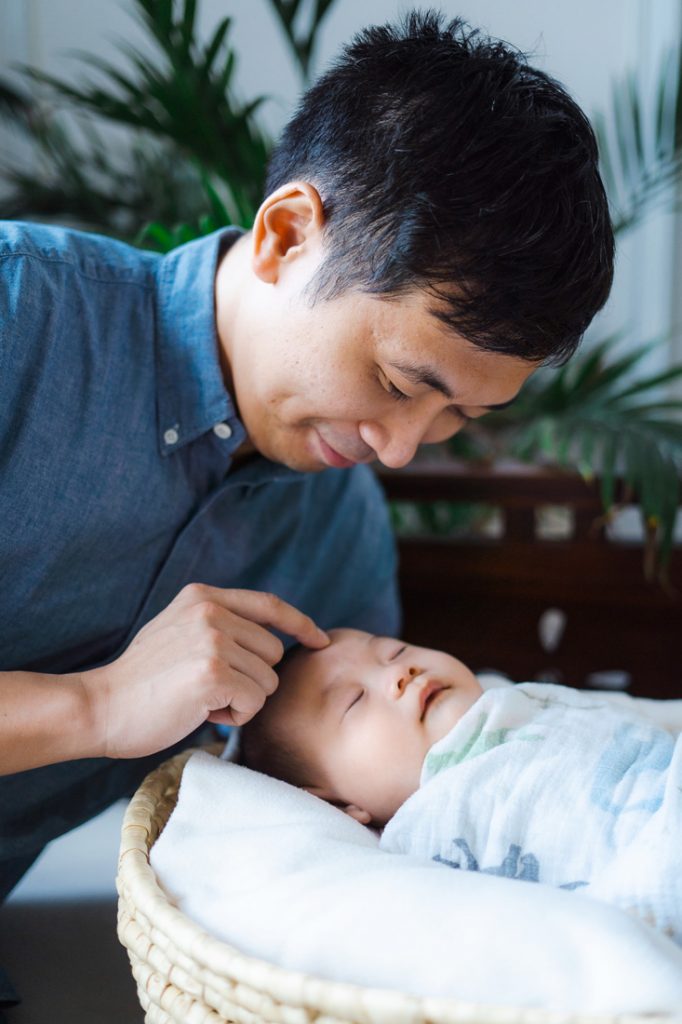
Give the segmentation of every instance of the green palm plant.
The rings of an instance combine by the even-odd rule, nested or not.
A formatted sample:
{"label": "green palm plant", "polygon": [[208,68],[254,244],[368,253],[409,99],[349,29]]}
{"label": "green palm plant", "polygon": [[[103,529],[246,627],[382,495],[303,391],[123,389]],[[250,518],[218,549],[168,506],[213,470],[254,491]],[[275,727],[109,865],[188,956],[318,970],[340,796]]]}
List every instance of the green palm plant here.
{"label": "green palm plant", "polygon": [[[263,96],[242,104],[234,96],[235,53],[229,44],[233,19],[226,17],[219,22],[206,44],[199,44],[197,30],[198,0],[132,0],[132,12],[144,27],[155,58],[122,41],[117,48],[124,61],[115,64],[83,52],[74,55],[89,72],[78,85],[30,68],[22,69],[27,80],[40,90],[37,101],[0,80],[0,113],[34,143],[41,167],[38,173],[26,171],[0,158],[0,171],[13,190],[1,203],[0,216],[66,217],[78,224],[165,251],[194,237],[232,223],[249,228],[262,197],[271,141],[257,123]],[[335,0],[316,0],[311,10],[297,0],[269,0],[305,81],[309,75],[319,27]],[[126,126],[133,131],[134,141],[123,167],[112,156],[93,120]],[[76,135],[60,115],[64,109],[77,116],[81,133]]]}
{"label": "green palm plant", "polygon": [[26,76],[48,90],[52,98],[115,123],[129,126],[148,137],[170,142],[206,174],[217,177],[226,193],[226,203],[235,222],[249,226],[262,195],[269,143],[254,116],[264,97],[259,97],[244,105],[236,102],[231,89],[236,61],[235,52],[225,45],[233,19],[222,18],[206,46],[198,43],[196,26],[197,0],[185,0],[179,10],[174,0],[135,0],[135,11],[159,53],[156,61],[123,41],[117,45],[130,70],[121,70],[118,66],[87,53],[76,54],[82,63],[97,72],[99,82],[87,81],[77,86],[33,69],[25,69]]}
{"label": "green palm plant", "polygon": [[73,223],[130,241],[148,219],[160,223],[173,222],[180,207],[188,220],[195,222],[205,210],[207,203],[206,190],[197,168],[188,160],[182,160],[167,142],[135,138],[124,161],[119,164],[112,161],[107,140],[91,123],[82,124],[80,139],[50,110],[16,89],[0,83],[0,108],[18,136],[28,137],[38,151],[41,167],[38,172],[2,161],[2,177],[12,190],[1,199],[0,214],[6,218],[67,218]]}
{"label": "green palm plant", "polygon": [[[320,24],[333,5],[334,0],[314,0],[311,10],[304,0],[271,0],[271,6],[280,23],[301,71],[303,80],[307,84],[310,80],[311,70]],[[306,24],[301,24],[302,16],[307,15]]]}
{"label": "green palm plant", "polygon": [[670,49],[662,60],[654,89],[647,96],[635,73],[629,73],[613,84],[609,114],[598,113],[593,119],[600,146],[601,169],[612,208],[615,232],[619,235],[638,225],[656,203],[674,201],[674,191],[679,182],[682,169],[682,47]]}

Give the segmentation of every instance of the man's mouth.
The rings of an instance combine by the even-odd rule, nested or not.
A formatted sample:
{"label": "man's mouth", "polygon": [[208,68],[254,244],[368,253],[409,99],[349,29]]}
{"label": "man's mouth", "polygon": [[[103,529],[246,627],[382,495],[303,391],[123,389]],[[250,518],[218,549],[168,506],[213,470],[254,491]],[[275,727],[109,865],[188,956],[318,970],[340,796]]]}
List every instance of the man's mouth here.
{"label": "man's mouth", "polygon": [[320,451],[324,461],[329,465],[335,468],[349,468],[362,461],[368,461],[365,453],[351,457],[340,452],[327,443],[318,430],[316,428],[315,433],[317,437]]}
{"label": "man's mouth", "polygon": [[427,710],[439,693],[443,692],[447,687],[442,684],[434,682],[430,682],[425,685],[419,695],[421,714],[420,718],[423,720]]}

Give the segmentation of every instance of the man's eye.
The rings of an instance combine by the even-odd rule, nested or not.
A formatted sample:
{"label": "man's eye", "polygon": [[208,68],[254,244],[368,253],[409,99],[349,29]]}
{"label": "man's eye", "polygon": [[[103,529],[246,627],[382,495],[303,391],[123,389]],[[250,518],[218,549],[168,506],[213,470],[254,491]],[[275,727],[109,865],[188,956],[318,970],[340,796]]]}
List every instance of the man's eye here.
{"label": "man's eye", "polygon": [[392,397],[401,402],[409,400],[410,396],[406,394],[397,388],[391,381],[387,381],[388,386],[387,389],[389,393]]}
{"label": "man's eye", "polygon": [[381,370],[379,374],[379,379],[382,386],[394,399],[401,402],[408,401],[412,397],[402,392]]}
{"label": "man's eye", "polygon": [[455,417],[461,422],[466,423],[470,423],[475,417],[469,416],[460,409],[453,406],[449,406],[448,411],[451,415]]}

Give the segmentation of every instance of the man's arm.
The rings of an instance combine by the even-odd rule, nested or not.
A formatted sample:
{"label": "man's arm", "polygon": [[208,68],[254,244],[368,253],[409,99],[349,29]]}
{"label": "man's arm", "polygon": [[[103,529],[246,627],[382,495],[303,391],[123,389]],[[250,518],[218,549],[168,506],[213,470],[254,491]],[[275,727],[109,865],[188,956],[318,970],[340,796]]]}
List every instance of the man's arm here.
{"label": "man's arm", "polygon": [[0,774],[7,774],[61,761],[98,756],[129,758],[149,755],[175,744],[206,721],[239,726],[253,717],[279,684],[272,666],[282,657],[283,645],[265,626],[274,627],[312,648],[325,647],[329,641],[308,616],[271,594],[193,584],[184,588],[169,606],[142,628],[125,652],[111,664],[80,673],[60,676],[23,672],[0,672]]}
{"label": "man's arm", "polygon": [[87,690],[79,676],[74,674],[58,676],[28,672],[2,672],[0,676],[0,774],[7,774],[57,762],[99,755],[94,734],[92,710]]}

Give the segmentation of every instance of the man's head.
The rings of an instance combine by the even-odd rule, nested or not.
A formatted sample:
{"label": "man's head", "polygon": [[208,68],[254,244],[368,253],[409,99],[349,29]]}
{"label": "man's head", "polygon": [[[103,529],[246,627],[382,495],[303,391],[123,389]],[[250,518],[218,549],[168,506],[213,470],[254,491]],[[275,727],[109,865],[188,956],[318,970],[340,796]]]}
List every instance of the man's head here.
{"label": "man's head", "polygon": [[432,745],[444,736],[482,694],[476,677],[460,661],[442,652],[411,646],[401,641],[349,629],[330,630],[331,645],[316,653],[297,648],[285,661],[280,672],[280,686],[254,718],[241,729],[242,760],[247,766],[288,781],[338,805],[362,823],[383,825],[418,787],[424,758]]}
{"label": "man's head", "polygon": [[613,240],[606,199],[597,167],[597,146],[587,119],[558,83],[528,65],[518,52],[431,12],[409,15],[401,25],[365,29],[343,52],[339,60],[303,98],[272,157],[265,198],[250,237],[251,274],[234,284],[228,311],[218,311],[239,408],[253,443],[265,454],[303,470],[377,459],[392,467],[407,463],[419,444],[445,440],[468,419],[513,399],[529,374],[541,363],[563,361],[573,352],[589,322],[608,297],[613,272]]}

